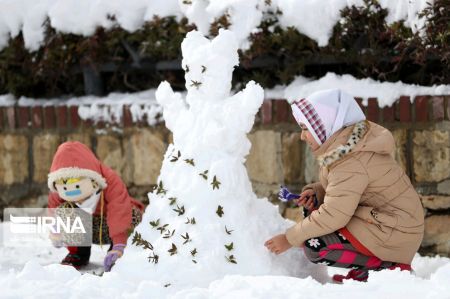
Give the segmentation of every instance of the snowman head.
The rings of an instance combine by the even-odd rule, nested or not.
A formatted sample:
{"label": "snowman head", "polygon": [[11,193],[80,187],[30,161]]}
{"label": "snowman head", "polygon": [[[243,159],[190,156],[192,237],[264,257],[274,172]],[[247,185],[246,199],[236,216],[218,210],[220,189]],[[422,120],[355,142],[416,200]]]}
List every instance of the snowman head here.
{"label": "snowman head", "polygon": [[212,40],[208,40],[199,31],[190,31],[182,43],[182,48],[183,58],[182,65],[185,72],[186,87],[188,92],[187,101],[189,105],[194,105],[206,101],[219,101],[228,97],[230,92],[231,86],[232,74],[235,66],[239,64],[238,49],[238,45],[236,39],[231,31],[224,30],[220,30],[218,36]]}

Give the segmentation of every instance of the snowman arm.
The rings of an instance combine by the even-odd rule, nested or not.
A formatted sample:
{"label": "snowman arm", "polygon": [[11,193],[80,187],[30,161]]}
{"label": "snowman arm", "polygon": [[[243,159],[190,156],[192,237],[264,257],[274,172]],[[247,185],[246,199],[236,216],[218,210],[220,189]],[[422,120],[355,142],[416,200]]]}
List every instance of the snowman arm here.
{"label": "snowman arm", "polygon": [[159,86],[155,94],[158,103],[162,106],[164,110],[170,110],[174,111],[178,110],[180,112],[187,110],[187,108],[182,98],[180,93],[175,93],[172,89],[170,85],[167,81],[163,81]]}

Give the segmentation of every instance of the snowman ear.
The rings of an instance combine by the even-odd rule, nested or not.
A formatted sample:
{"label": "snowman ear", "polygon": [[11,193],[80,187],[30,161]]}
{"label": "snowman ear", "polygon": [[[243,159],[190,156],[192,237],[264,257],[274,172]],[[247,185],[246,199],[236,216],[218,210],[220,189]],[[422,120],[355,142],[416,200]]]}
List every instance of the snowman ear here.
{"label": "snowman ear", "polygon": [[225,53],[229,57],[233,57],[233,60],[237,65],[239,60],[238,53],[238,45],[236,37],[233,32],[228,30],[220,29],[218,35],[211,43],[211,49],[216,53]]}
{"label": "snowman ear", "polygon": [[195,52],[199,51],[199,48],[203,46],[207,45],[211,42],[198,31],[194,30],[188,33],[183,41],[181,45],[183,56],[184,57],[188,57],[192,56]]}

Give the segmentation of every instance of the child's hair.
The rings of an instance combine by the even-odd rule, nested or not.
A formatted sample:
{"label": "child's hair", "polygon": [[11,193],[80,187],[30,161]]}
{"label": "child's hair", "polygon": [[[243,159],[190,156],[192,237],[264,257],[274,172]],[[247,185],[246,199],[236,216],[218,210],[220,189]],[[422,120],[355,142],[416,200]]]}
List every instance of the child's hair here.
{"label": "child's hair", "polygon": [[[56,184],[73,184],[79,182],[84,179],[86,178],[84,177],[72,177],[68,178],[62,178],[58,179],[53,182],[53,186],[56,190]],[[93,179],[91,179],[91,181],[93,184],[94,188],[96,188],[100,185]]]}
{"label": "child's hair", "polygon": [[71,184],[76,183],[84,179],[84,177],[73,177],[69,178],[62,178],[55,181],[54,184]]}

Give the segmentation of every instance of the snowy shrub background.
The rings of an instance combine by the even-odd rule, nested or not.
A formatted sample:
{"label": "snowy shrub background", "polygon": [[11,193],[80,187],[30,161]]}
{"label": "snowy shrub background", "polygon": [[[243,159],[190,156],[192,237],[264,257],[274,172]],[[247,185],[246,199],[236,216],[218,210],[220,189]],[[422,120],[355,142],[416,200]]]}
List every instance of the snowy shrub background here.
{"label": "snowy shrub background", "polygon": [[[240,48],[246,49],[249,45],[247,39],[252,31],[260,24],[265,12],[278,9],[282,11],[280,22],[285,27],[293,26],[306,35],[318,42],[319,46],[326,46],[334,25],[339,19],[341,9],[353,5],[364,5],[363,0],[329,0],[326,5],[321,1],[271,0],[238,0],[233,1],[211,0],[101,0],[97,1],[81,0],[0,0],[0,49],[6,45],[10,36],[15,37],[22,31],[27,48],[37,51],[44,36],[42,24],[48,18],[54,28],[61,32],[79,34],[87,36],[92,35],[98,26],[110,28],[116,24],[129,31],[134,31],[141,27],[144,22],[152,19],[155,15],[160,17],[173,16],[180,18],[184,16],[192,23],[196,25],[199,31],[205,35],[209,33],[210,25],[224,14],[228,15],[232,24],[230,28],[236,34]],[[417,13],[426,7],[427,0],[416,0],[412,1],[404,0],[395,1],[389,0],[380,0],[381,7],[389,9],[388,22],[393,22],[403,19],[406,25],[417,31],[423,24]]]}

